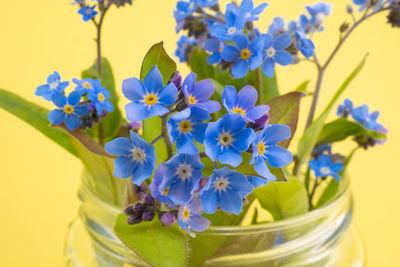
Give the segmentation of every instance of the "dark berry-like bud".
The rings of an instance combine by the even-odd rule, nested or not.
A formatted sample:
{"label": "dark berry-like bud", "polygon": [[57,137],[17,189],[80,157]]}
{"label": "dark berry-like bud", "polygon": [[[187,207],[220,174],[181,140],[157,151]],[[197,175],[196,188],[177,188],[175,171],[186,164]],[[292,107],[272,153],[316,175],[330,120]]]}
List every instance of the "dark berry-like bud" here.
{"label": "dark berry-like bud", "polygon": [[180,90],[182,86],[182,77],[179,71],[177,71],[173,73],[171,77],[170,82],[171,82],[175,85],[178,90]]}
{"label": "dark berry-like bud", "polygon": [[175,224],[176,220],[176,216],[173,214],[168,212],[163,214],[162,215],[160,219],[161,223],[165,226],[170,226],[174,224]]}
{"label": "dark berry-like bud", "polygon": [[350,25],[348,22],[343,22],[339,29],[341,33],[343,33],[347,31]]}
{"label": "dark berry-like bud", "polygon": [[269,120],[269,115],[270,114],[266,113],[258,119],[253,123],[251,123],[250,122],[249,127],[256,131],[262,130],[268,122]]}
{"label": "dark berry-like bud", "polygon": [[152,221],[155,215],[155,212],[151,210],[147,210],[149,211],[145,211],[142,216],[143,221]]}
{"label": "dark berry-like bud", "polygon": [[143,198],[143,203],[147,205],[153,205],[154,203],[154,199],[150,194],[146,194]]}
{"label": "dark berry-like bud", "polygon": [[350,4],[349,3],[346,7],[346,9],[347,13],[352,14],[354,10],[353,11],[353,6]]}
{"label": "dark berry-like bud", "polygon": [[131,205],[124,209],[124,214],[127,215],[134,215],[136,213],[134,208],[135,207]]}
{"label": "dark berry-like bud", "polygon": [[141,214],[145,211],[146,207],[143,203],[136,203],[134,206],[134,212],[137,214]]}
{"label": "dark berry-like bud", "polygon": [[127,223],[130,225],[136,224],[141,222],[142,221],[142,217],[140,215],[136,214],[131,216],[127,219]]}

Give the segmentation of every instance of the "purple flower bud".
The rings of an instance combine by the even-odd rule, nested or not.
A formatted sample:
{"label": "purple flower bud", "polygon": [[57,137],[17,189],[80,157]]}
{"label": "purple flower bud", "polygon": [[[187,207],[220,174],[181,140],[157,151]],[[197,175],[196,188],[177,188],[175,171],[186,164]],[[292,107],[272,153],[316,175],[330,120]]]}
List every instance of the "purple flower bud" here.
{"label": "purple flower bud", "polygon": [[133,209],[135,210],[133,211],[137,214],[142,214],[145,210],[146,208],[144,204],[142,203],[136,203]]}
{"label": "purple flower bud", "polygon": [[147,210],[149,211],[145,211],[142,216],[143,221],[152,221],[155,215],[155,212],[151,210]]}
{"label": "purple flower bud", "polygon": [[170,213],[167,212],[167,213],[162,214],[162,215],[160,219],[161,223],[165,226],[170,226],[174,224],[175,224],[176,220],[176,216],[174,214]]}
{"label": "purple flower bud", "polygon": [[346,9],[347,13],[352,14],[353,13],[353,9],[352,5],[348,4],[346,7]]}
{"label": "purple flower bud", "polygon": [[131,123],[127,123],[126,126],[129,130],[132,130],[136,131],[140,130],[140,129],[142,126],[142,122],[129,122]]}
{"label": "purple flower bud", "polygon": [[143,203],[147,205],[153,205],[154,203],[154,199],[150,194],[146,194],[143,198]]}
{"label": "purple flower bud", "polygon": [[137,214],[131,216],[127,219],[127,223],[130,225],[136,224],[141,222],[142,220],[141,216]]}
{"label": "purple flower bud", "polygon": [[258,119],[255,120],[255,122],[250,124],[250,127],[254,129],[255,131],[262,130],[268,122],[269,120],[269,115],[270,114],[266,113]]}
{"label": "purple flower bud", "polygon": [[93,102],[89,102],[87,106],[89,111],[89,113],[96,110],[95,105]]}
{"label": "purple flower bud", "polygon": [[170,82],[174,83],[174,84],[178,90],[180,90],[182,86],[182,76],[181,76],[179,71],[177,71],[173,73],[171,77]]}
{"label": "purple flower bud", "polygon": [[127,215],[134,215],[136,213],[134,208],[135,207],[131,205],[124,209],[124,214]]}

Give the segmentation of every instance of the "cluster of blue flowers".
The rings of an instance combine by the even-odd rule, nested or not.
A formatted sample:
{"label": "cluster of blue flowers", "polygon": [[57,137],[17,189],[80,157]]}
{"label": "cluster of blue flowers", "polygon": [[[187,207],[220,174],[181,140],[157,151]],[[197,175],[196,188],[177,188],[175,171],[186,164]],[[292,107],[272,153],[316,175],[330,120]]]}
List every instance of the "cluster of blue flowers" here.
{"label": "cluster of blue flowers", "polygon": [[[166,161],[156,166],[156,154],[153,142],[149,143],[144,140],[136,133],[131,131],[130,138],[118,138],[106,144],[106,151],[116,156],[114,176],[122,178],[132,177],[132,181],[138,186],[143,186],[148,178],[153,177],[149,189],[155,200],[166,205],[170,212],[160,215],[168,226],[175,215],[180,226],[187,231],[201,231],[209,227],[209,221],[201,216],[203,212],[210,214],[219,209],[229,213],[239,214],[242,209],[244,197],[252,192],[253,188],[267,183],[267,180],[277,179],[271,172],[269,166],[279,168],[284,167],[292,161],[292,154],[277,144],[291,136],[289,127],[277,124],[267,126],[268,105],[255,106],[257,99],[257,92],[252,86],[246,86],[238,92],[233,86],[226,86],[221,101],[226,109],[226,114],[212,122],[210,114],[221,110],[221,104],[210,99],[215,89],[211,80],[196,81],[196,74],[190,73],[181,84],[179,75],[174,74],[173,79],[165,85],[159,69],[155,65],[143,80],[132,78],[124,80],[122,88],[124,95],[131,101],[125,107],[127,119],[139,122],[157,115],[167,120],[164,126],[167,130],[167,137],[175,146],[177,153]],[[243,163],[243,152],[252,155],[250,163],[259,176],[245,176],[230,167],[236,167]],[[210,176],[203,176],[205,165],[211,159],[214,167]],[[256,123],[261,117],[262,125]]]}
{"label": "cluster of blue flowers", "polygon": [[109,101],[110,93],[106,88],[102,87],[99,80],[95,79],[85,79],[79,80],[74,78],[73,81],[76,85],[75,89],[68,95],[65,94],[65,89],[69,86],[69,81],[61,81],[61,78],[58,72],[55,72],[48,76],[46,84],[40,85],[36,90],[35,95],[42,97],[47,101],[51,101],[55,104],[57,108],[49,112],[48,117],[50,121],[53,125],[58,125],[64,123],[69,130],[73,130],[80,128],[92,127],[94,122],[99,122],[100,117],[106,116],[106,113],[114,110],[113,104]]}
{"label": "cluster of blue flowers", "polygon": [[[74,0],[73,3],[79,5],[80,9],[79,7],[78,14],[82,15],[82,20],[86,22],[87,22],[95,18],[99,11],[102,12],[107,8],[107,6],[114,4],[118,7],[123,6],[126,4],[132,4],[132,0],[89,0],[91,1],[83,0]],[[97,2],[97,4],[94,4],[92,5],[87,2]]]}
{"label": "cluster of blue flowers", "polygon": [[312,155],[315,158],[309,161],[309,167],[314,173],[316,177],[324,179],[328,177],[333,177],[338,183],[341,180],[340,173],[344,168],[343,162],[345,158],[339,154],[332,154],[332,144],[326,144],[326,145],[322,145],[314,149]]}
{"label": "cluster of blue flowers", "polygon": [[187,30],[187,35],[183,35],[179,40],[176,55],[181,62],[188,61],[189,53],[197,46],[211,53],[207,59],[209,65],[219,64],[223,68],[229,67],[234,78],[242,78],[251,70],[255,70],[261,66],[264,74],[269,77],[273,77],[276,63],[286,66],[298,61],[298,50],[306,58],[313,56],[315,47],[310,38],[316,32],[323,31],[323,18],[331,13],[331,5],[321,2],[311,6],[307,6],[308,15],[302,14],[298,21],[289,22],[286,29],[283,17],[274,18],[266,33],[262,33],[252,24],[259,19],[259,16],[269,4],[265,3],[255,6],[252,0],[243,0],[239,6],[234,3],[227,3],[225,13],[221,12],[217,1],[208,1],[190,0],[188,1],[178,1],[174,15],[177,23],[176,31]]}

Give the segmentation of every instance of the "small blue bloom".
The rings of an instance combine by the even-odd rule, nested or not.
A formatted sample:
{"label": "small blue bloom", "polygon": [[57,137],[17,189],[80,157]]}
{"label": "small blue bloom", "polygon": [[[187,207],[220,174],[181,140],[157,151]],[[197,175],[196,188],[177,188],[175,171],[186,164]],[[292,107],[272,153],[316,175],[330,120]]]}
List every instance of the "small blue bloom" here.
{"label": "small blue bloom", "polygon": [[178,214],[178,223],[180,227],[184,230],[188,231],[189,234],[194,235],[191,231],[200,232],[206,230],[210,225],[210,221],[207,219],[201,216],[204,212],[202,204],[199,197],[193,197],[189,202],[180,206]]}
{"label": "small blue bloom", "polygon": [[218,0],[197,0],[197,2],[198,6],[203,7],[210,7],[216,5],[218,2]]}
{"label": "small blue bloom", "polygon": [[271,24],[268,29],[268,33],[274,36],[281,35],[279,34],[285,33],[285,22],[283,17],[282,17],[279,16],[274,18],[272,23]]}
{"label": "small blue bloom", "polygon": [[155,167],[156,159],[155,148],[139,137],[137,133],[130,131],[130,139],[121,137],[115,139],[105,144],[105,150],[109,153],[119,157],[114,160],[115,171],[114,172],[114,177],[125,178],[132,176],[132,182],[139,186],[149,177],[151,176]]}
{"label": "small blue bloom", "polygon": [[182,36],[181,36],[177,43],[177,48],[175,52],[175,56],[176,56],[179,58],[180,62],[186,62],[188,59],[188,53],[190,52],[192,48],[190,48],[196,44],[196,40],[188,37],[184,35]]}
{"label": "small blue bloom", "polygon": [[206,130],[204,143],[207,156],[213,161],[219,160],[222,164],[228,164],[234,167],[238,166],[242,161],[241,151],[246,151],[256,135],[251,128],[246,128],[246,122],[240,114],[226,114],[222,118],[215,122],[210,122]]}
{"label": "small blue bloom", "polygon": [[79,9],[78,12],[78,13],[82,15],[82,17],[83,21],[87,22],[88,21],[95,17],[98,13],[99,12],[95,11],[96,5],[91,6],[93,7],[87,6],[85,6]]}
{"label": "small blue bloom", "polygon": [[329,154],[333,153],[332,152],[332,144],[322,144],[324,145],[320,145],[316,147],[312,150],[312,155],[317,155],[322,154],[326,152]]}
{"label": "small blue bloom", "polygon": [[164,164],[166,167],[165,176],[163,182],[160,187],[160,191],[163,192],[167,189],[167,196],[177,205],[187,203],[190,199],[193,192],[199,189],[199,184],[204,166],[201,162],[198,155],[181,154],[177,154],[165,163]]}
{"label": "small blue bloom", "polygon": [[209,29],[210,35],[219,39],[224,40],[231,40],[234,35],[241,32],[243,28],[243,27],[239,28],[237,25],[237,17],[235,12],[231,9],[227,9],[225,13],[225,24],[221,23],[216,23],[210,26]]}
{"label": "small blue bloom", "polygon": [[80,106],[78,105],[81,98],[80,94],[76,92],[71,92],[67,98],[64,94],[59,92],[54,92],[51,98],[53,102],[58,108],[49,112],[48,117],[53,125],[60,125],[63,121],[69,130],[75,130],[80,126],[81,122],[80,117],[88,114],[88,110],[87,106]]}
{"label": "small blue bloom", "polygon": [[379,10],[383,5],[384,4],[384,0],[380,0],[377,2],[369,0],[353,0],[353,3],[356,5],[360,6],[359,11],[362,12],[371,7],[372,7],[372,11],[375,12]]}
{"label": "small blue bloom", "polygon": [[184,110],[169,117],[169,121],[167,123],[172,142],[176,142],[176,146],[178,153],[184,153],[193,155],[198,153],[198,150],[194,142],[194,140],[202,144],[204,140],[205,131],[207,127],[207,124],[202,122],[211,119],[211,118],[207,110],[200,108],[196,107],[192,107]]}
{"label": "small blue bloom", "polygon": [[351,100],[349,99],[345,99],[343,104],[338,106],[337,115],[338,116],[346,117],[350,114],[353,109],[353,104]]}
{"label": "small blue bloom", "polygon": [[40,96],[44,98],[46,100],[51,101],[51,98],[54,92],[58,92],[62,93],[69,84],[69,82],[67,81],[61,82],[61,78],[58,72],[56,70],[53,74],[49,75],[47,79],[47,83],[38,87],[37,88],[35,94],[36,96]]}
{"label": "small blue bloom", "polygon": [[309,13],[311,17],[311,19],[303,26],[307,28],[306,34],[307,33],[312,33],[316,31],[321,31],[325,28],[322,25],[322,24],[324,17],[330,15],[331,13],[332,8],[332,4],[328,3],[320,2],[312,6],[306,6],[306,8]]}
{"label": "small blue bloom", "polygon": [[254,5],[253,0],[242,0],[242,1],[238,10],[236,7],[232,8],[236,14],[238,18],[237,24],[238,28],[243,28],[247,22],[256,21],[259,19],[259,16],[264,10],[268,5],[267,3],[263,3],[254,8]]}
{"label": "small blue bloom", "polygon": [[237,94],[235,87],[227,85],[222,94],[221,99],[223,104],[229,113],[237,113],[243,116],[247,121],[254,122],[268,112],[270,106],[264,105],[254,106],[257,100],[258,96],[257,92],[254,87],[250,86],[244,86]]}
{"label": "small blue bloom", "polygon": [[204,49],[207,51],[211,52],[212,54],[207,57],[207,62],[209,65],[218,64],[220,63],[222,59],[222,55],[223,47],[224,46],[223,42],[218,39],[207,39],[204,44]]}
{"label": "small blue bloom", "polygon": [[354,120],[355,120],[365,126],[367,129],[379,132],[381,132],[384,128],[382,125],[377,122],[377,120],[379,116],[379,111],[375,111],[370,114],[369,109],[367,105],[363,105],[361,106],[353,109],[350,113]]}
{"label": "small blue bloom", "polygon": [[88,94],[87,93],[88,91],[101,86],[100,81],[97,79],[92,79],[88,78],[80,80],[75,78],[73,78],[72,81],[76,84],[75,91],[76,91],[82,95]]}
{"label": "small blue bloom", "polygon": [[243,205],[242,198],[248,194],[253,190],[253,187],[243,174],[235,172],[227,167],[220,169],[214,170],[213,173],[203,191],[200,197],[205,213],[210,214],[215,213],[219,206],[224,211],[233,213],[238,215],[241,211]]}
{"label": "small blue bloom", "polygon": [[219,111],[221,107],[217,101],[209,100],[209,99],[213,94],[215,90],[214,85],[211,80],[207,79],[206,80],[202,80],[196,83],[197,74],[191,72],[185,79],[182,85],[182,90],[186,100],[188,107],[198,107],[207,110],[210,114]]}
{"label": "small blue bloom", "polygon": [[288,139],[290,136],[290,129],[288,126],[277,124],[273,125],[267,125],[256,137],[252,143],[253,154],[251,159],[250,164],[254,164],[255,169],[258,174],[272,181],[276,180],[276,178],[271,172],[267,166],[267,162],[271,167],[281,168],[292,162],[293,158],[291,152],[277,145],[282,141]]}
{"label": "small blue bloom", "polygon": [[166,107],[174,104],[177,94],[177,89],[173,83],[170,83],[163,87],[163,79],[161,74],[156,65],[155,64],[144,79],[143,83],[136,78],[132,78],[124,80],[122,86],[123,95],[133,102],[126,105],[125,108],[128,120],[133,121],[142,121],[147,118],[151,118],[155,116],[162,116],[170,110]]}
{"label": "small blue bloom", "polygon": [[309,166],[314,172],[317,178],[318,177],[326,177],[331,176],[338,182],[340,182],[340,177],[339,173],[343,170],[343,164],[338,162],[336,163],[332,162],[332,159],[330,155],[322,154],[316,159],[310,160],[309,162]]}
{"label": "small blue bloom", "polygon": [[172,200],[167,196],[169,188],[166,189],[162,191],[160,191],[160,187],[163,183],[165,178],[165,173],[167,168],[164,164],[160,164],[156,171],[155,172],[151,183],[149,186],[149,188],[151,192],[153,197],[157,199],[162,203],[167,203],[170,207],[171,208],[176,208],[176,206]]}
{"label": "small blue bloom", "polygon": [[305,34],[302,33],[298,31],[296,33],[295,31],[296,45],[297,47],[303,55],[304,57],[309,58],[313,56],[314,54],[315,46],[311,39],[308,39]]}
{"label": "small blue bloom", "polygon": [[110,96],[110,92],[105,88],[101,86],[97,86],[93,89],[95,90],[90,90],[88,93],[88,99],[95,104],[96,112],[97,110],[97,115],[100,116],[103,112],[104,109],[107,112],[111,112],[115,109],[114,108],[113,104],[109,101]]}
{"label": "small blue bloom", "polygon": [[256,176],[247,176],[248,180],[252,185],[255,189],[256,188],[260,186],[266,185],[268,182],[268,180],[267,179]]}
{"label": "small blue bloom", "polygon": [[284,67],[293,63],[293,58],[290,53],[285,50],[287,48],[292,44],[292,40],[289,33],[285,33],[281,34],[274,38],[273,35],[269,34],[264,35],[264,43],[265,59],[263,65],[263,73],[269,77],[273,77],[275,73],[275,64],[276,62]]}
{"label": "small blue bloom", "polygon": [[190,15],[194,13],[198,7],[197,0],[190,0],[188,1],[178,1],[176,6],[176,10],[180,12],[185,15],[185,17]]}
{"label": "small blue bloom", "polygon": [[229,62],[233,62],[231,70],[233,77],[238,78],[243,78],[247,73],[249,69],[254,70],[260,66],[263,59],[262,50],[264,43],[263,37],[254,38],[249,44],[248,36],[244,34],[237,34],[232,37],[232,39],[236,46],[230,45],[226,45],[223,50],[222,57],[225,61]]}

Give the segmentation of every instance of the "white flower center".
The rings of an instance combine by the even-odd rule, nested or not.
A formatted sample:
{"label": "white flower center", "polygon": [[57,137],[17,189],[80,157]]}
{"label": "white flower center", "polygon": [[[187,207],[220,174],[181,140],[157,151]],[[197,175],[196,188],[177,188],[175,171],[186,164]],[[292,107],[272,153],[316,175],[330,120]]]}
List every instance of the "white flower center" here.
{"label": "white flower center", "polygon": [[228,29],[228,34],[231,35],[235,33],[236,31],[235,27],[231,27],[229,28]]}
{"label": "white flower center", "polygon": [[133,160],[139,162],[139,163],[143,163],[146,159],[146,155],[144,150],[140,148],[136,147],[131,150],[132,154],[132,156]]}
{"label": "white flower center", "polygon": [[54,90],[57,89],[58,85],[59,85],[59,81],[55,81],[49,84],[50,90]]}
{"label": "white flower center", "polygon": [[217,177],[214,182],[213,184],[213,188],[218,191],[225,191],[229,186],[229,182],[227,178],[223,177]]}
{"label": "white flower center", "polygon": [[176,172],[179,178],[183,180],[190,178],[192,175],[192,170],[191,165],[190,165],[186,163],[183,163],[179,165]]}
{"label": "white flower center", "polygon": [[322,174],[326,175],[330,173],[330,169],[327,167],[322,167],[320,170]]}
{"label": "white flower center", "polygon": [[227,147],[231,145],[233,141],[233,139],[230,133],[226,132],[222,132],[219,136],[218,138],[218,142],[219,142],[221,146]]}
{"label": "white flower center", "polygon": [[275,56],[276,52],[276,50],[272,47],[271,47],[266,50],[266,54],[267,58],[271,58]]}
{"label": "white flower center", "polygon": [[86,15],[91,15],[92,11],[89,7],[87,10],[86,8],[86,12],[85,10]]}
{"label": "white flower center", "polygon": [[247,19],[251,17],[251,13],[250,12],[246,12],[245,17]]}

